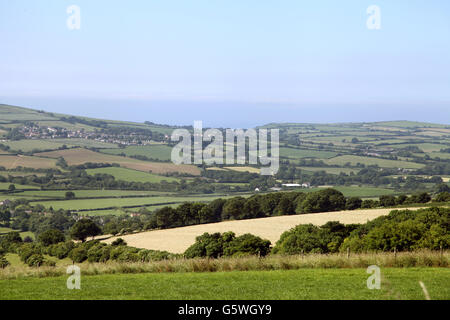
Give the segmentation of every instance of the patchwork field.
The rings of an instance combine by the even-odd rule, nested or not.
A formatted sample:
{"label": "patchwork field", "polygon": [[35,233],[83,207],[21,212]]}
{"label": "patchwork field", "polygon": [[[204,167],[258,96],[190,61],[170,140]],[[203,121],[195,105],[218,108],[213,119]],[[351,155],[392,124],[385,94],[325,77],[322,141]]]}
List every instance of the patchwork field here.
{"label": "patchwork field", "polygon": [[[273,246],[278,241],[282,233],[300,224],[312,224],[320,226],[330,221],[338,221],[345,224],[365,223],[378,217],[389,214],[392,209],[364,209],[366,210],[347,211],[343,211],[309,214],[282,216],[245,220],[227,221],[216,223],[197,225],[171,229],[151,231],[135,234],[121,236],[129,245],[134,247],[158,250],[164,250],[175,253],[182,253],[191,245],[195,242],[195,238],[206,232],[211,233],[232,231],[239,235],[250,233],[261,237],[270,240]],[[109,243],[120,237],[114,237],[103,241]]]}
{"label": "patchwork field", "polygon": [[177,165],[170,163],[163,163],[142,161],[140,160],[112,155],[104,154],[81,148],[75,148],[77,149],[72,149],[48,152],[40,153],[36,154],[42,157],[55,158],[63,157],[69,165],[79,165],[87,162],[100,163],[116,163],[126,168],[132,169],[145,172],[150,172],[158,174],[162,174],[172,172],[176,172],[185,173],[193,175],[199,175],[200,171],[197,167],[189,165]]}

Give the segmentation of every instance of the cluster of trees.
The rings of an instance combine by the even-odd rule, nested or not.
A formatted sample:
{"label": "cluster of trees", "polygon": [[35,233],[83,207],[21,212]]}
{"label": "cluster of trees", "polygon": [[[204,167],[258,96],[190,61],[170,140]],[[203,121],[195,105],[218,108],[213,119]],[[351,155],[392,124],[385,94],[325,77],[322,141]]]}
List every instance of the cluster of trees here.
{"label": "cluster of trees", "polygon": [[[61,210],[56,211],[50,210],[46,210],[42,205],[37,205],[32,208],[34,212],[29,212],[30,207],[25,205],[20,205],[16,203],[16,207],[14,214],[10,214],[9,226],[15,230],[30,231],[38,236],[47,230],[52,229],[58,230],[64,233],[68,233],[68,231],[76,222],[76,216],[71,214],[69,211]],[[45,211],[49,214],[44,214]]]}
{"label": "cluster of trees", "polygon": [[330,222],[320,227],[311,224],[298,226],[282,234],[271,253],[285,254],[345,252],[348,247],[352,252],[383,251],[397,250],[402,251],[426,248],[434,250],[442,248],[447,249],[450,245],[450,208],[436,208],[422,209],[417,212],[406,210],[394,210],[387,216],[383,216],[361,225],[344,225],[338,222]]}
{"label": "cluster of trees", "polygon": [[266,256],[270,251],[270,241],[251,234],[245,234],[238,237],[232,232],[226,232],[222,234],[218,233],[210,234],[206,233],[196,238],[196,242],[185,251],[184,256],[187,258],[206,257],[210,258],[229,257],[233,257],[249,255],[253,255]]}
{"label": "cluster of trees", "polygon": [[352,231],[349,237],[345,239],[341,246],[341,250],[345,250],[348,248],[355,252],[380,250],[383,251],[398,250],[398,251],[419,249],[424,248],[435,250],[441,248],[448,249],[450,245],[450,208],[440,208],[434,207],[416,211],[404,210],[394,210],[387,216],[383,216],[368,222]]}
{"label": "cluster of trees", "polygon": [[[420,249],[448,249],[450,245],[450,208],[440,208],[434,207],[416,211],[404,210],[393,210],[389,215],[380,217],[364,224],[344,225],[333,220],[320,227],[310,224],[297,226],[283,233],[272,250],[270,241],[251,234],[237,236],[232,232],[204,234],[196,238],[196,242],[188,248],[182,256],[186,258],[206,257],[211,258],[244,256],[249,255],[265,256],[269,254],[284,254],[329,253],[344,252],[349,249],[353,252],[382,251],[404,251]],[[97,233],[91,222],[86,220],[70,230],[72,238],[82,240],[77,243],[68,240],[60,230],[50,229],[39,235],[37,242],[23,241],[17,232],[12,232],[0,237],[0,269],[9,264],[3,255],[7,252],[17,253],[22,261],[30,266],[55,265],[53,261],[46,259],[44,255],[48,255],[62,259],[68,257],[79,264],[84,261],[95,262],[120,261],[125,262],[147,262],[182,257],[168,252],[142,249],[130,247],[120,238],[108,245],[97,240],[84,241],[87,237]]]}
{"label": "cluster of trees", "polygon": [[344,225],[335,221],[331,221],[320,227],[311,224],[299,225],[288,231],[283,233],[273,249],[271,253],[286,254],[319,253],[329,253],[338,252],[343,242],[350,234],[354,230],[359,226],[355,225]]}
{"label": "cluster of trees", "polygon": [[179,256],[165,251],[147,250],[127,246],[126,242],[119,238],[110,245],[102,243],[97,240],[76,243],[66,239],[60,231],[56,230],[48,230],[40,236],[36,242],[24,242],[18,232],[11,232],[4,236],[0,237],[0,268],[6,267],[9,263],[4,256],[5,252],[17,253],[22,261],[30,267],[49,266],[55,266],[55,262],[44,257],[47,255],[60,259],[69,258],[74,262],[81,263],[85,261],[94,262],[121,261],[119,262],[141,262],[158,261],[177,257]]}
{"label": "cluster of trees", "polygon": [[292,192],[272,193],[260,195],[254,195],[248,198],[239,197],[234,197],[226,200],[222,199],[217,199],[208,204],[200,203],[185,203],[175,208],[169,207],[165,207],[158,210],[151,216],[149,221],[146,225],[144,229],[171,228],[197,224],[217,222],[225,220],[233,220],[248,219],[280,215],[284,215],[341,210],[346,208],[355,209],[361,207],[360,203],[360,199],[351,198],[347,200],[341,192],[333,189],[326,189],[310,193]]}
{"label": "cluster of trees", "polygon": [[[209,203],[202,203],[186,202],[175,208],[167,206],[152,213],[141,209],[142,217],[124,218],[113,218],[105,223],[104,232],[108,234],[117,234],[141,230],[160,229],[172,228],[207,223],[211,223],[229,220],[236,220],[257,218],[274,216],[345,210],[353,210],[361,208],[367,208],[390,207],[404,204],[425,203],[431,201],[431,196],[427,193],[420,193],[409,196],[402,195],[396,196],[388,195],[382,196],[377,200],[363,200],[358,197],[351,197],[347,198],[339,191],[332,189],[324,189],[319,191],[307,193],[295,192],[283,192],[254,195],[248,198],[238,196],[228,199],[217,199]],[[437,195],[433,201],[450,201],[450,193],[444,192]]]}

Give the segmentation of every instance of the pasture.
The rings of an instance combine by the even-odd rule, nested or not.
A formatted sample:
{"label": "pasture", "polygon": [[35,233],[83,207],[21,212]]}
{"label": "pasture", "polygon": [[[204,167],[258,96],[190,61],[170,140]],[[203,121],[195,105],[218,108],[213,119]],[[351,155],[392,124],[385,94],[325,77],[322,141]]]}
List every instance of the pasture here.
{"label": "pasture", "polygon": [[44,139],[34,140],[28,139],[24,139],[26,140],[10,141],[2,143],[10,147],[10,149],[16,151],[20,150],[24,152],[30,152],[34,150],[55,150],[63,146],[65,144],[56,142],[52,141],[54,140]]}
{"label": "pasture", "polygon": [[[382,268],[381,290],[369,290],[366,283],[368,276],[364,267],[360,269],[316,269],[257,271],[241,271],[205,273],[170,273],[148,274],[110,274],[83,276],[82,270],[81,290],[68,290],[66,284],[67,276],[0,280],[0,300],[15,299],[36,300],[47,299],[73,299],[80,300],[111,299],[184,300],[210,299],[237,300],[243,299],[254,300],[276,299],[295,300],[301,299],[338,300],[355,299],[359,300],[424,299],[424,295],[418,281],[423,281],[432,299],[441,299],[446,300],[450,298],[450,287],[448,283],[450,272],[447,268]],[[175,315],[178,308],[171,311]]]}
{"label": "pasture", "polygon": [[69,210],[92,210],[102,208],[138,207],[168,204],[187,202],[210,202],[217,198],[228,198],[227,196],[215,195],[209,196],[159,196],[141,197],[119,198],[86,199],[74,200],[52,201],[38,201],[33,204],[40,204],[46,207],[52,207],[56,210],[60,209]]}
{"label": "pasture", "polygon": [[110,167],[105,168],[89,169],[88,168],[87,173],[91,175],[100,174],[108,174],[114,176],[116,180],[120,180],[134,182],[138,182],[147,183],[145,182],[154,183],[158,183],[164,180],[170,182],[179,181],[180,179],[175,178],[171,177],[167,177],[149,173],[146,173],[130,169],[124,168]]}
{"label": "pasture", "polygon": [[291,158],[291,159],[304,158],[313,158],[326,159],[331,158],[337,155],[337,153],[328,151],[323,151],[304,149],[291,148],[283,147],[279,147],[280,157]]}
{"label": "pasture", "polygon": [[163,161],[171,161],[171,154],[172,148],[166,145],[162,145],[154,144],[156,145],[134,146],[127,146],[126,148],[112,149],[108,149],[102,150],[102,152],[115,155],[119,155],[124,154],[127,156],[138,156],[136,155],[145,156],[148,158],[157,159]]}
{"label": "pasture", "polygon": [[342,166],[349,162],[350,164],[355,166],[358,163],[365,164],[366,166],[371,165],[378,165],[379,167],[392,168],[408,168],[415,169],[423,167],[425,165],[412,162],[393,160],[384,159],[372,157],[367,157],[351,155],[344,155],[325,160],[324,162],[330,165],[338,165]]}

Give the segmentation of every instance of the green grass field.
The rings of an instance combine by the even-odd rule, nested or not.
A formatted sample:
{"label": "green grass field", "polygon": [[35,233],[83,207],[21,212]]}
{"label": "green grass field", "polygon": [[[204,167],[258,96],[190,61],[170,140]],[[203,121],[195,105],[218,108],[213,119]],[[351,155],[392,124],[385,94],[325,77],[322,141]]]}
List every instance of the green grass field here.
{"label": "green grass field", "polygon": [[21,150],[24,152],[29,152],[35,150],[55,150],[64,145],[64,143],[59,143],[52,140],[46,140],[42,139],[38,140],[34,140],[26,139],[27,140],[10,141],[2,143],[10,147],[11,149],[16,151]]}
{"label": "green grass field", "polygon": [[339,175],[342,172],[346,174],[350,174],[352,172],[356,174],[361,169],[349,168],[344,168],[326,167],[297,167],[300,168],[302,170],[306,171],[315,172],[320,171],[324,171],[328,173],[333,174]]}
{"label": "green grass field", "polygon": [[425,165],[412,162],[401,161],[395,160],[390,160],[378,158],[370,157],[366,157],[350,155],[343,155],[345,156],[340,156],[325,160],[326,163],[332,165],[343,165],[348,162],[349,162],[353,165],[360,163],[367,165],[377,165],[381,167],[392,168],[420,168]]}
{"label": "green grass field", "polygon": [[69,210],[93,209],[115,207],[136,206],[154,205],[168,203],[173,203],[192,202],[196,201],[203,202],[208,202],[220,197],[227,198],[226,196],[211,195],[213,196],[186,196],[182,197],[172,196],[158,196],[150,197],[128,198],[117,198],[95,199],[70,200],[60,201],[44,201],[34,202],[34,204],[40,204],[46,207],[52,207],[56,210],[60,209]]}
{"label": "green grass field", "polygon": [[43,278],[24,278],[9,280],[0,280],[0,299],[23,299],[30,300],[53,299],[86,299],[90,300],[101,299],[143,299],[156,300],[169,299],[182,300],[213,299],[233,300],[247,299],[251,300],[282,299],[293,300],[304,299],[337,300],[424,299],[424,295],[418,281],[423,281],[432,299],[450,299],[450,270],[443,268],[386,268],[381,270],[381,290],[368,290],[366,283],[368,276],[365,269],[311,269],[267,271],[243,271],[208,273],[117,274],[90,276],[81,276],[81,290],[69,290],[66,286],[67,277]]}
{"label": "green grass field", "polygon": [[327,159],[336,156],[336,153],[327,151],[310,150],[304,149],[296,149],[292,148],[280,147],[280,157],[293,158],[293,159],[298,158],[314,158]]}
{"label": "green grass field", "polygon": [[109,167],[105,168],[90,169],[86,170],[88,174],[92,175],[99,174],[108,174],[114,176],[116,180],[121,180],[133,182],[140,182],[144,183],[147,182],[154,183],[158,183],[164,180],[170,182],[179,181],[179,179],[171,177],[167,177],[150,173],[142,172],[130,169],[114,167]]}
{"label": "green grass field", "polygon": [[102,152],[115,155],[125,154],[127,156],[134,156],[138,155],[145,156],[149,158],[156,159],[164,161],[169,161],[171,158],[171,154],[172,148],[166,145],[147,145],[143,146],[129,146],[123,149],[108,149],[102,150]]}
{"label": "green grass field", "polygon": [[76,146],[92,148],[100,148],[98,149],[107,148],[118,148],[117,144],[108,143],[94,140],[77,138],[72,138],[70,139],[53,139],[52,141],[67,145],[68,146]]}
{"label": "green grass field", "polygon": [[[77,198],[89,198],[104,197],[108,197],[115,198],[113,197],[136,196],[142,196],[163,195],[167,195],[168,193],[156,191],[143,191],[121,190],[72,190]],[[44,191],[38,190],[34,191],[26,191],[13,194],[18,197],[29,198],[39,198],[57,198],[64,199],[67,191],[63,190],[46,190]]]}
{"label": "green grass field", "polygon": [[0,191],[4,191],[8,190],[9,186],[12,184],[14,184],[15,188],[18,189],[34,189],[38,190],[39,188],[40,187],[27,185],[16,184],[8,182],[1,182],[0,185]]}

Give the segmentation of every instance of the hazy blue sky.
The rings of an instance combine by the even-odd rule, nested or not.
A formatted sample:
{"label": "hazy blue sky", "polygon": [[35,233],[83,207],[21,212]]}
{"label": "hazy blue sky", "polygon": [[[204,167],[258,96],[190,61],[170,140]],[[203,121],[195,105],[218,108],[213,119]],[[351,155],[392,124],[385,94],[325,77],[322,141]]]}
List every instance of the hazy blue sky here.
{"label": "hazy blue sky", "polygon": [[[191,124],[194,119],[203,120],[207,126],[249,126],[273,121],[296,122],[322,122],[387,120],[402,119],[450,123],[450,1],[382,0],[255,1],[181,0],[138,1],[68,0],[0,0],[0,102],[40,108],[47,110],[109,118],[182,124]],[[381,30],[369,30],[366,25],[368,6],[375,4],[381,8]],[[81,10],[81,30],[69,30],[65,24],[69,16],[66,11],[68,5],[78,5]]]}

